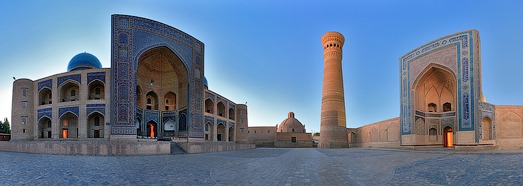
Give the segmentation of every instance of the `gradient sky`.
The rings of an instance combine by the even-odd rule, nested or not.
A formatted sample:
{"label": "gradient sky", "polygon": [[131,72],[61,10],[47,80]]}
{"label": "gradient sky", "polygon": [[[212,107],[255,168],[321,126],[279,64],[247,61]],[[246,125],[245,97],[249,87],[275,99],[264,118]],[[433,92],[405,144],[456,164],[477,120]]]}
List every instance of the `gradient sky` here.
{"label": "gradient sky", "polygon": [[152,19],[177,28],[195,37],[205,44],[205,75],[209,81],[210,89],[238,103],[248,102],[249,126],[270,126],[282,122],[287,116],[287,112],[293,111],[309,132],[319,132],[323,67],[323,50],[320,40],[322,35],[329,31],[337,31],[343,34],[346,40],[343,50],[343,68],[347,121],[347,127],[357,127],[399,116],[399,57],[411,50],[432,40],[460,31],[475,29],[480,32],[483,75],[483,92],[488,102],[498,105],[523,105],[523,1],[450,1],[440,0],[384,1],[370,0],[348,1],[282,1],[278,0],[250,1],[239,0],[201,1],[119,1],[26,1],[0,1],[0,88],[0,118],[11,117],[12,77],[38,79],[66,71],[69,60],[78,53],[88,52],[98,57],[105,68],[110,66],[110,14],[127,14]]}

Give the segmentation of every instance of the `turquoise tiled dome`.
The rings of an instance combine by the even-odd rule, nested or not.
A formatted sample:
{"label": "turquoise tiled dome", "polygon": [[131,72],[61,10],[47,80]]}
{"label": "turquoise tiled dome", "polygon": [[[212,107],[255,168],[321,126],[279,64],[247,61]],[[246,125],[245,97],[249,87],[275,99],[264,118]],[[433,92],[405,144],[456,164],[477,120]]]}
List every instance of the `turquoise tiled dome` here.
{"label": "turquoise tiled dome", "polygon": [[89,53],[84,52],[76,55],[71,59],[68,65],[67,70],[68,71],[80,70],[98,68],[102,68],[102,66],[98,58],[93,55]]}
{"label": "turquoise tiled dome", "polygon": [[208,88],[208,82],[205,76],[204,79],[204,86],[207,90]]}

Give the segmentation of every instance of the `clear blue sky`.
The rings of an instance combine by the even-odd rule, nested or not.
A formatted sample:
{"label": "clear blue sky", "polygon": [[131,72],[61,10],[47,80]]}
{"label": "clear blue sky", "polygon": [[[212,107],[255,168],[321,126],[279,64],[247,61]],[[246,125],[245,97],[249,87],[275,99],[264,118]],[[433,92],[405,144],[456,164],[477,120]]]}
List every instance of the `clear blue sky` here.
{"label": "clear blue sky", "polygon": [[338,31],[346,37],[343,55],[344,85],[348,127],[356,127],[399,116],[399,89],[398,60],[400,56],[417,47],[430,41],[449,34],[474,28],[480,31],[483,68],[483,90],[488,102],[500,105],[523,105],[523,1],[448,1],[440,0],[384,1],[370,0],[348,1],[281,1],[277,0],[251,1],[120,1],[25,1],[0,1],[0,66],[0,117],[10,117],[11,111],[12,77],[37,79],[66,71],[67,64],[74,55],[84,51],[96,55],[105,67],[110,67],[110,14],[128,14],[156,20],[180,29],[205,43],[205,75],[209,81],[210,89],[238,103],[248,102],[250,126],[265,126],[278,124],[287,117],[287,112],[293,111],[309,132],[319,131],[323,66],[323,53],[320,38],[326,31]]}

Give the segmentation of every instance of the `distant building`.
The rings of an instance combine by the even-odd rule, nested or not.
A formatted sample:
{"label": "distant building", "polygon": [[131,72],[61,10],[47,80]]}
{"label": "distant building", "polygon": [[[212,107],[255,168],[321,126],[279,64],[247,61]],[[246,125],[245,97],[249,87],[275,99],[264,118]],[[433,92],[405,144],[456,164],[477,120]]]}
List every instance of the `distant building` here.
{"label": "distant building", "polygon": [[288,117],[284,120],[278,125],[271,127],[272,126],[258,127],[250,127],[248,132],[249,136],[249,143],[255,144],[259,147],[287,147],[285,148],[294,147],[313,147],[312,134],[310,133],[306,133],[305,127],[300,121],[295,118],[295,114],[292,112],[288,112]]}

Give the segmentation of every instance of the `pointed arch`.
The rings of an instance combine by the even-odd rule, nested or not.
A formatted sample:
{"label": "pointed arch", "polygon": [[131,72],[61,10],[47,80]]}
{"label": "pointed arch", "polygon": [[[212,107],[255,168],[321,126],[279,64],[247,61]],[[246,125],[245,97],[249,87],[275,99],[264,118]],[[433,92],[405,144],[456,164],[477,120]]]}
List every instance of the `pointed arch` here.
{"label": "pointed arch", "polygon": [[60,96],[59,98],[60,102],[64,102],[79,101],[81,97],[80,86],[80,84],[76,81],[71,80],[67,80],[61,84],[59,89],[60,91]]}
{"label": "pointed arch", "polygon": [[39,99],[38,103],[39,105],[43,105],[52,104],[52,92],[50,88],[44,87],[39,92]]}
{"label": "pointed arch", "polygon": [[214,102],[209,98],[205,100],[205,112],[207,113],[214,114]]}
{"label": "pointed arch", "polygon": [[226,110],[225,112],[225,106],[223,102],[219,101],[217,104],[217,115],[222,117],[226,117],[225,114]]}
{"label": "pointed arch", "polygon": [[40,118],[38,122],[38,127],[39,131],[38,134],[38,138],[43,138],[41,139],[48,138],[52,138],[52,122],[50,117],[45,116],[41,118]]}
{"label": "pointed arch", "polygon": [[88,99],[91,100],[96,100],[105,99],[105,83],[98,79],[91,81],[88,85]]}
{"label": "pointed arch", "polygon": [[104,127],[105,119],[104,115],[97,111],[90,113],[88,117],[87,118],[87,137],[90,138],[104,138]]}

